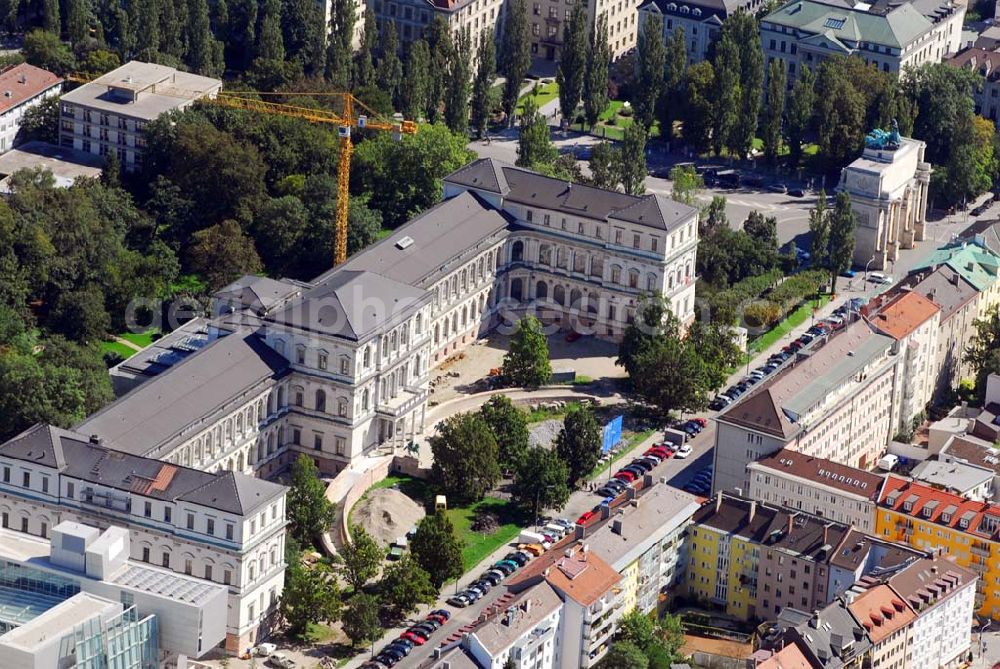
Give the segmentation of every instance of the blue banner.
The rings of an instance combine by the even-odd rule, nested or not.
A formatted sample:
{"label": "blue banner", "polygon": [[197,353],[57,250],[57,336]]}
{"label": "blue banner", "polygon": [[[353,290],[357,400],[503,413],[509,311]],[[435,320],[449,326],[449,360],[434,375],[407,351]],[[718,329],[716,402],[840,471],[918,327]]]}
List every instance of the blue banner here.
{"label": "blue banner", "polygon": [[620,443],[622,439],[622,432],[623,416],[617,416],[605,425],[603,429],[603,438],[602,453],[606,453]]}

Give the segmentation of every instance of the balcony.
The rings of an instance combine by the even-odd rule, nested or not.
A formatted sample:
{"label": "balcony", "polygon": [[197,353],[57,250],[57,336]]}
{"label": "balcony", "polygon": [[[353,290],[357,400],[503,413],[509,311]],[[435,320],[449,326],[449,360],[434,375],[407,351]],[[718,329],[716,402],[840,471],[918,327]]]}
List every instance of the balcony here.
{"label": "balcony", "polygon": [[381,415],[388,417],[397,418],[405,415],[423,403],[427,397],[427,390],[403,389],[394,397],[388,398],[380,401],[376,408],[376,412]]}
{"label": "balcony", "polygon": [[975,544],[970,547],[970,549],[973,555],[979,556],[985,558],[990,558],[990,551],[988,546],[976,545]]}
{"label": "balcony", "polygon": [[978,560],[971,560],[969,566],[974,570],[981,574],[985,573],[989,570],[989,566],[985,562]]}

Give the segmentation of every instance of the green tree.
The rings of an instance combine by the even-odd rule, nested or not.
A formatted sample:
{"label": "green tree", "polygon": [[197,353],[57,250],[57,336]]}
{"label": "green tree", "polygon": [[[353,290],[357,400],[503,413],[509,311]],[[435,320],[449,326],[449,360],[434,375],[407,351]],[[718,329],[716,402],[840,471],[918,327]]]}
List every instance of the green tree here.
{"label": "green tree", "polygon": [[424,33],[430,50],[430,63],[429,92],[427,98],[426,118],[432,122],[438,122],[441,108],[445,100],[449,82],[447,78],[450,65],[452,51],[454,47],[451,30],[442,16],[435,16],[429,29]]}
{"label": "green tree", "polygon": [[[279,0],[263,0],[260,30],[256,52],[258,58],[270,61],[283,61],[285,57],[285,48],[281,26],[281,6]],[[168,0],[165,4],[170,4]]]}
{"label": "green tree", "polygon": [[715,71],[711,62],[706,60],[695,64],[688,68],[685,77],[683,103],[681,107],[684,140],[698,152],[707,151],[711,142],[713,130],[716,126],[716,115],[718,111],[714,102],[716,83]]}
{"label": "green tree", "polygon": [[642,124],[638,123],[633,123],[625,129],[623,141],[621,147],[618,151],[617,169],[619,179],[626,194],[633,195],[641,195],[645,193],[645,179],[648,174],[646,160],[646,147],[647,133]]}
{"label": "green tree", "polygon": [[828,166],[833,168],[842,166],[854,158],[862,146],[867,124],[866,118],[867,108],[865,95],[860,88],[864,84],[854,76],[850,61],[858,59],[836,57],[823,61],[819,68],[816,84],[816,107],[815,114],[818,121],[818,140],[819,148]]}
{"label": "green tree", "polygon": [[802,156],[802,146],[806,134],[810,126],[815,106],[815,76],[812,71],[807,65],[803,65],[801,70],[793,86],[789,97],[787,115],[787,134],[789,149],[789,164],[794,167],[798,165]]}
{"label": "green tree", "polygon": [[661,135],[668,139],[672,138],[674,122],[680,118],[682,113],[685,77],[687,66],[686,36],[683,26],[677,25],[666,41],[666,69],[664,77],[664,91],[661,101]]}
{"label": "green tree", "polygon": [[67,36],[71,44],[76,45],[84,41],[88,36],[91,17],[88,2],[85,0],[67,0],[66,5],[67,12],[66,23],[66,28]]}
{"label": "green tree", "polygon": [[212,291],[217,290],[243,275],[259,273],[262,269],[262,263],[251,238],[243,232],[239,224],[231,219],[194,233],[193,242],[187,253],[187,262],[191,269],[206,278]]}
{"label": "green tree", "polygon": [[514,405],[506,395],[494,395],[479,409],[479,415],[489,427],[496,441],[498,448],[498,462],[503,470],[511,470],[521,461],[529,445],[529,433],[526,413]]}
{"label": "green tree", "polygon": [[353,74],[354,88],[361,88],[373,85],[375,81],[374,53],[379,37],[376,20],[373,10],[366,5],[363,21],[363,30],[360,44],[355,56],[355,62]]}
{"label": "green tree", "polygon": [[548,343],[541,323],[536,317],[528,315],[520,319],[510,340],[508,350],[503,359],[502,373],[513,386],[536,387],[547,384],[551,376]]}
{"label": "green tree", "polygon": [[698,197],[704,187],[704,182],[693,166],[676,166],[671,169],[669,176],[672,183],[672,191],[671,196],[673,200],[690,206],[698,206]]}
{"label": "green tree", "polygon": [[189,67],[196,73],[207,76],[220,76],[224,65],[216,57],[217,53],[221,54],[221,44],[217,47],[210,28],[209,8],[207,0],[188,0],[188,22],[186,26],[187,55],[185,60]]}
{"label": "green tree", "polygon": [[609,105],[608,90],[609,72],[611,57],[611,53],[608,41],[608,30],[606,13],[601,13],[597,18],[594,29],[590,34],[586,73],[584,81],[583,94],[584,113],[588,127],[593,128],[596,124],[600,115]]}
{"label": "green tree", "polygon": [[524,102],[520,122],[520,127],[517,150],[518,156],[516,164],[520,166],[536,169],[540,166],[549,165],[556,160],[558,153],[551,141],[549,128],[546,118],[539,112],[534,94],[527,96]]}
{"label": "green tree", "polygon": [[427,571],[422,568],[410,554],[404,556],[386,569],[379,583],[379,590],[392,620],[398,620],[415,611],[419,605],[433,604],[439,592],[433,585]]}
{"label": "green tree", "polygon": [[460,576],[463,572],[462,547],[455,533],[454,527],[444,512],[439,511],[422,519],[410,544],[411,553],[421,568],[429,574],[432,584],[439,590],[446,580]]}
{"label": "green tree", "polygon": [[353,0],[332,0],[326,63],[326,77],[334,87],[340,90],[346,90],[350,89],[353,51],[353,40],[356,17],[355,5]]}
{"label": "green tree", "polygon": [[567,125],[572,125],[575,119],[576,109],[580,102],[583,91],[588,59],[588,26],[587,11],[581,3],[577,3],[572,10],[569,20],[563,23],[563,43],[560,53],[560,59],[557,66],[556,81],[559,88],[559,105],[563,120]]}
{"label": "green tree", "polygon": [[49,70],[60,75],[66,74],[75,70],[75,58],[72,52],[66,44],[62,42],[56,33],[36,29],[25,34],[22,50],[27,62],[38,67]]}
{"label": "green tree", "polygon": [[379,60],[376,68],[375,83],[380,89],[390,96],[394,105],[399,97],[399,89],[402,81],[403,71],[402,64],[398,55],[398,38],[394,21],[385,22],[385,28],[382,32],[379,47]]}
{"label": "green tree", "polygon": [[500,72],[506,79],[503,95],[502,106],[507,119],[508,127],[513,121],[513,116],[519,96],[522,83],[531,65],[528,8],[526,0],[511,0],[506,4],[507,14],[503,30],[501,47],[498,54]]}
{"label": "green tree", "polygon": [[368,197],[363,196],[359,197],[352,197],[349,202],[347,248],[348,256],[353,255],[376,242],[382,230],[382,217],[380,213],[368,207]]}
{"label": "green tree", "polygon": [[42,23],[44,30],[57,36],[61,35],[61,26],[60,5],[59,0],[43,0],[42,7]]}
{"label": "green tree", "polygon": [[555,446],[557,455],[567,464],[569,472],[568,483],[573,487],[596,466],[601,453],[602,439],[602,431],[591,409],[586,406],[580,406],[571,410],[565,417],[563,426],[556,438]]}
{"label": "green tree", "polygon": [[78,68],[81,74],[86,77],[92,78],[96,78],[121,66],[121,61],[119,57],[116,53],[102,49],[95,49],[87,54],[83,61],[79,63]]}
{"label": "green tree", "polygon": [[656,634],[654,622],[650,616],[637,609],[633,609],[621,617],[619,621],[616,636],[616,643],[621,642],[631,643],[641,649],[645,649],[654,642]]}
{"label": "green tree", "polygon": [[713,62],[714,78],[715,84],[713,98],[715,105],[712,130],[712,143],[715,154],[719,155],[723,148],[727,148],[736,155],[742,145],[742,138],[738,131],[741,122],[740,115],[743,92],[740,80],[741,69],[740,56],[740,49],[731,30],[723,30],[715,46],[715,57]]}
{"label": "green tree", "polygon": [[826,208],[826,195],[825,190],[821,190],[814,208],[809,213],[809,229],[811,237],[810,244],[810,254],[813,267],[820,268],[827,266],[829,244],[830,240],[830,220]]}
{"label": "green tree", "polygon": [[351,585],[355,592],[360,592],[368,582],[377,575],[385,556],[385,549],[373,538],[362,525],[351,525],[351,542],[343,547],[340,552],[341,563],[340,568],[345,580]]}
{"label": "green tree", "polygon": [[636,121],[642,124],[647,132],[652,128],[662,92],[666,63],[666,50],[663,39],[663,20],[658,16],[650,14],[643,23],[639,41],[636,71],[635,91],[633,105]]}
{"label": "green tree", "polygon": [[542,509],[562,509],[569,499],[570,491],[567,484],[570,474],[568,464],[555,452],[539,445],[526,450],[522,458],[518,461],[511,488],[511,499],[526,513],[533,513],[535,518]]}
{"label": "green tree", "polygon": [[454,133],[466,135],[468,131],[471,89],[470,85],[472,73],[472,45],[470,32],[467,28],[459,31],[454,41],[449,60],[448,83],[446,89],[445,112],[445,123]]}
{"label": "green tree", "polygon": [[727,17],[722,31],[731,30],[735,44],[739,47],[739,87],[740,94],[737,121],[733,129],[730,145],[731,152],[741,157],[749,156],[758,127],[761,103],[763,97],[764,67],[763,53],[757,19],[747,11],[739,11]]}
{"label": "green tree", "polygon": [[836,284],[838,275],[850,268],[853,261],[855,242],[855,216],[852,208],[850,196],[846,191],[839,191],[836,196],[834,209],[829,213],[829,258],[832,292],[836,293]]}
{"label": "green tree", "polygon": [[955,137],[962,129],[963,123],[974,114],[974,93],[981,85],[981,76],[969,69],[952,67],[943,63],[937,63],[909,69],[902,76],[902,90],[917,110],[912,129],[913,136],[927,142],[926,159],[936,165],[947,163]]}
{"label": "green tree", "polygon": [[379,615],[381,607],[381,601],[379,597],[364,593],[356,593],[348,602],[342,616],[342,625],[344,633],[350,638],[354,646],[367,645],[377,640],[383,632],[382,624]]}
{"label": "green tree", "polygon": [[448,496],[459,502],[480,501],[500,480],[497,443],[489,426],[478,414],[464,413],[452,416],[439,424],[437,432],[429,441],[434,458],[432,469],[432,478]]}
{"label": "green tree", "polygon": [[18,144],[28,141],[37,140],[55,144],[59,143],[59,99],[55,97],[50,97],[37,104],[30,106],[23,111],[19,126],[16,140]]}
{"label": "green tree", "polygon": [[782,119],[785,105],[786,75],[784,61],[775,58],[768,66],[767,105],[763,133],[764,156],[769,164],[776,165],[781,148],[782,136]]}
{"label": "green tree", "polygon": [[287,496],[287,503],[289,530],[292,536],[303,546],[311,546],[321,535],[329,530],[335,518],[335,508],[326,497],[324,484],[319,478],[319,472],[313,460],[305,454],[299,454],[292,464],[290,472],[290,486]]}
{"label": "green tree", "polygon": [[611,190],[617,189],[619,182],[618,167],[619,163],[618,152],[609,142],[604,141],[593,145],[589,165],[591,173],[590,181],[595,187]]}
{"label": "green tree", "polygon": [[626,641],[614,643],[603,659],[598,664],[599,669],[648,669],[649,665],[649,661],[641,649],[633,643]]}
{"label": "green tree", "polygon": [[410,44],[404,68],[406,84],[401,91],[402,101],[402,111],[405,117],[411,119],[416,119],[423,115],[427,106],[430,87],[430,77],[431,55],[427,43],[423,40],[416,40]]}
{"label": "green tree", "polygon": [[943,168],[937,168],[932,176],[931,188],[935,201],[951,204],[968,201],[989,189],[997,178],[998,162],[994,146],[995,130],[991,121],[969,114],[959,121],[949,148],[950,154]]}
{"label": "green tree", "polygon": [[477,69],[472,91],[471,108],[471,122],[476,131],[476,135],[481,138],[488,131],[488,120],[492,105],[491,94],[493,83],[496,78],[496,52],[494,35],[492,30],[484,28],[480,35],[477,53]]}
{"label": "green tree", "polygon": [[301,554],[298,550],[292,550],[288,556],[285,574],[285,582],[280,603],[281,616],[287,624],[289,636],[302,637],[311,625],[326,622],[333,622],[339,618],[342,607],[341,593],[337,587],[335,579],[328,578],[329,574],[318,566],[308,567],[302,563]]}
{"label": "green tree", "polygon": [[710,237],[718,232],[720,229],[729,227],[726,211],[727,202],[725,197],[721,196],[713,196],[711,202],[702,210],[702,215],[699,219],[699,234],[704,237]]}
{"label": "green tree", "polygon": [[49,327],[72,340],[83,343],[99,343],[111,329],[111,320],[105,306],[104,296],[99,286],[91,285],[82,290],[62,292],[57,298],[49,317]]}

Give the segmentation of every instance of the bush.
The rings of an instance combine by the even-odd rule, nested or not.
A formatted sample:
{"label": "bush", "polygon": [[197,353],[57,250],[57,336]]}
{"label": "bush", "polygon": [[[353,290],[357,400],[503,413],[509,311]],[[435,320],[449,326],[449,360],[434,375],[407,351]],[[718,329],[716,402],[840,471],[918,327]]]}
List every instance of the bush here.
{"label": "bush", "polygon": [[775,324],[782,316],[782,311],[780,307],[772,302],[767,300],[758,300],[748,305],[744,308],[743,315],[745,322],[750,326],[755,328],[764,327],[769,328]]}
{"label": "bush", "polygon": [[623,117],[628,118],[632,117],[634,112],[633,108],[630,106],[622,106],[618,111],[618,115]]}
{"label": "bush", "polygon": [[798,305],[805,299],[818,293],[821,288],[828,282],[829,274],[824,270],[810,270],[790,277],[772,290],[767,296],[770,301],[781,307],[782,313],[786,313]]}

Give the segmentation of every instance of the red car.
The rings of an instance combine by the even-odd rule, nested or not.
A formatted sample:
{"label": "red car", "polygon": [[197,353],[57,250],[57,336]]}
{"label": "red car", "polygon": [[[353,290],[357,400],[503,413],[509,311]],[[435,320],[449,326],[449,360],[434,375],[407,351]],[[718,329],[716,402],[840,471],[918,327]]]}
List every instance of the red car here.
{"label": "red car", "polygon": [[622,470],[615,474],[614,477],[627,483],[631,483],[633,481],[637,478],[633,472]]}
{"label": "red car", "polygon": [[597,515],[596,511],[591,510],[583,513],[577,520],[576,524],[582,526]]}
{"label": "red car", "polygon": [[707,427],[708,421],[704,418],[698,417],[697,417],[690,419],[692,420],[700,425],[702,428]]}
{"label": "red car", "polygon": [[644,452],[643,456],[648,456],[652,455],[661,459],[666,459],[670,457],[670,451],[667,449],[657,447],[653,447]]}
{"label": "red car", "polygon": [[414,645],[419,646],[423,645],[427,641],[427,637],[415,632],[411,631],[406,631],[401,634],[399,638],[405,639],[411,641]]}

